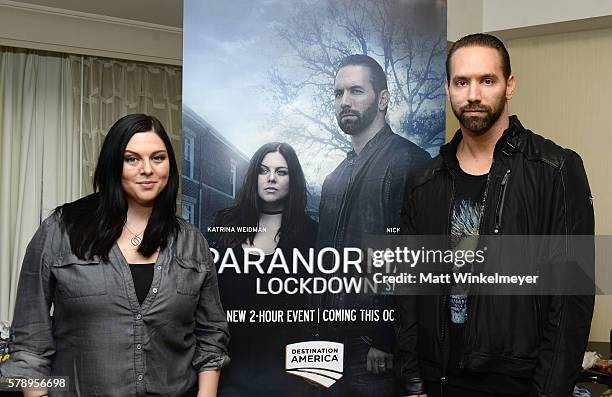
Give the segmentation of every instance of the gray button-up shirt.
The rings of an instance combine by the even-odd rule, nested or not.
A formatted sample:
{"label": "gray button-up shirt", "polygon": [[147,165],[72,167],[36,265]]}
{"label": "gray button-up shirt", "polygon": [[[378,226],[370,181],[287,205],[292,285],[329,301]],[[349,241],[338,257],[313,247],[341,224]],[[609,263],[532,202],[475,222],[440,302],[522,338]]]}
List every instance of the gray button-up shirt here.
{"label": "gray button-up shirt", "polygon": [[[26,377],[69,376],[70,392],[58,395],[94,396],[180,396],[196,383],[198,372],[217,369],[228,363],[227,348],[229,337],[225,314],[220,303],[215,268],[206,241],[197,229],[182,220],[179,237],[170,240],[167,247],[161,251],[155,264],[153,281],[148,295],[141,306],[138,301],[129,268],[117,244],[111,249],[108,262],[97,259],[80,261],[71,251],[67,234],[61,230],[57,216],[51,216],[42,224],[28,247],[21,272],[9,346],[10,359],[0,367],[1,375]],[[53,303],[53,318],[49,313]]]}

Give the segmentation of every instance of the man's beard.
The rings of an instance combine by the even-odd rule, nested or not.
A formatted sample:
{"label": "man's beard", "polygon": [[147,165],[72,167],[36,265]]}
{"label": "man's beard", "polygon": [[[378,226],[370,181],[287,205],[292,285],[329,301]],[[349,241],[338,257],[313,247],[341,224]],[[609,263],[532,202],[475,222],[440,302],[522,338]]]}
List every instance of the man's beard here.
{"label": "man's beard", "polygon": [[[482,134],[489,130],[492,125],[499,119],[504,109],[506,100],[504,96],[501,96],[497,104],[493,107],[480,104],[481,103],[468,105],[463,107],[458,110],[451,104],[452,110],[462,126],[468,130],[477,134]],[[465,113],[470,111],[480,111],[485,112],[483,116],[467,116]]]}
{"label": "man's beard", "polygon": [[[362,132],[371,125],[377,115],[378,109],[377,102],[373,101],[371,105],[362,113],[356,110],[349,109],[343,110],[336,116],[338,124],[342,131],[348,135],[357,135]],[[342,118],[346,115],[353,115],[353,118]]]}

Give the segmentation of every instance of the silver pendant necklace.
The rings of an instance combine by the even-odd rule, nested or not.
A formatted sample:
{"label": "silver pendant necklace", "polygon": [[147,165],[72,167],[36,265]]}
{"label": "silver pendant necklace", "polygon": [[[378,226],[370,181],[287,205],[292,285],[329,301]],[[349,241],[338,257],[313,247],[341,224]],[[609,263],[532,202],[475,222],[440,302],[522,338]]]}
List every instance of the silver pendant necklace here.
{"label": "silver pendant necklace", "polygon": [[130,242],[134,247],[138,247],[141,243],[142,241],[142,237],[141,239],[140,235],[143,234],[144,230],[142,232],[138,233],[134,233],[127,225],[127,223],[124,225],[127,230],[133,235],[131,239],[130,238]]}

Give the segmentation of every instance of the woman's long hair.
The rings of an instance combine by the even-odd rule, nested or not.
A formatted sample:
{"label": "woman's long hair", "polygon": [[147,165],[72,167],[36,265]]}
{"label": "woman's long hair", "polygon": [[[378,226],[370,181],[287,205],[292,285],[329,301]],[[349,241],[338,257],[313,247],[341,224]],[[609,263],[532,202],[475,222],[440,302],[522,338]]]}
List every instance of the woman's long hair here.
{"label": "woman's long hair", "polygon": [[56,212],[60,215],[62,225],[69,235],[71,247],[74,254],[82,259],[92,259],[95,254],[107,261],[111,249],[121,234],[127,218],[128,204],[121,184],[126,146],[134,134],[144,132],[152,131],[160,137],[164,144],[168,154],[169,166],[169,175],[167,185],[156,198],[151,215],[137,251],[147,258],[154,254],[158,248],[164,248],[170,236],[176,236],[179,230],[179,224],[175,215],[179,181],[179,175],[175,155],[169,138],[161,122],[153,116],[141,114],[131,114],[121,118],[110,129],[104,141],[97,164],[93,180],[94,194],[56,208]]}
{"label": "woman's long hair", "polygon": [[[258,180],[259,170],[264,158],[268,153],[279,152],[284,158],[287,163],[289,175],[289,191],[283,202],[283,214],[280,228],[277,233],[280,239],[297,239],[299,231],[297,228],[305,216],[307,197],[307,189],[304,174],[294,149],[288,143],[272,142],[264,145],[258,149],[251,159],[242,187],[237,196],[234,205],[220,211],[213,222],[215,226],[236,226],[258,227],[263,204],[258,194]],[[247,242],[252,244],[256,232],[244,233],[220,233],[217,246],[228,248]]]}

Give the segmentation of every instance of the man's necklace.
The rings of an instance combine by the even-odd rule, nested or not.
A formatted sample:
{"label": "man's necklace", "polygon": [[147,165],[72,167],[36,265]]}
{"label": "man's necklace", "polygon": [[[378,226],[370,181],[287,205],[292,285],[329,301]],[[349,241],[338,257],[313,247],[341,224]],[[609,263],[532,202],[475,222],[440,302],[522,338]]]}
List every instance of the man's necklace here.
{"label": "man's necklace", "polygon": [[141,244],[142,240],[143,239],[139,236],[142,234],[143,234],[144,230],[142,232],[138,233],[133,232],[128,226],[127,223],[124,225],[127,230],[133,235],[131,239],[130,238],[130,242],[134,247],[138,247]]}

